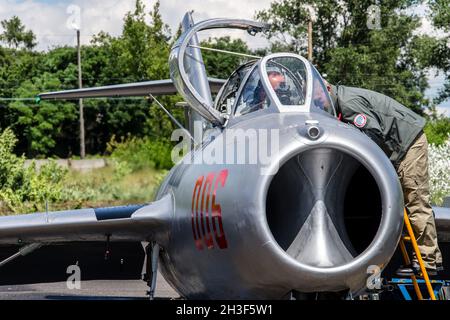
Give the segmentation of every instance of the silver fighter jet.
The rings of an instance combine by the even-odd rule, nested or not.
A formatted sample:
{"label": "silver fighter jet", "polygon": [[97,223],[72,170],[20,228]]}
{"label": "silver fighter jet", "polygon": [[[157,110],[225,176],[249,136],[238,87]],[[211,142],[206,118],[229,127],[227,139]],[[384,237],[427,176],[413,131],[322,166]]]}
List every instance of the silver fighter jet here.
{"label": "silver fighter jet", "polygon": [[[23,244],[19,256],[42,246],[78,241],[138,241],[147,243],[147,263],[152,265],[153,289],[157,261],[163,276],[182,297],[199,299],[282,299],[291,293],[342,292],[357,294],[364,292],[371,267],[385,268],[395,252],[403,227],[403,196],[395,169],[380,148],[360,131],[339,121],[320,74],[310,62],[301,56],[289,53],[279,53],[252,60],[238,68],[226,82],[207,78],[196,33],[204,30],[222,28],[244,29],[252,34],[266,30],[268,26],[260,22],[228,19],[211,19],[193,25],[191,14],[186,14],[183,23],[184,32],[173,47],[169,59],[171,80],[153,81],[142,83],[40,94],[40,99],[71,99],[116,96],[142,96],[179,93],[189,106],[188,132],[196,142],[172,169],[161,185],[155,201],[141,206],[89,209],[5,217],[0,218],[0,245]],[[447,241],[450,235],[450,213],[448,209],[435,208],[438,231],[442,240]],[[267,139],[276,152],[263,159],[259,151],[249,145],[263,146]],[[201,140],[197,139],[196,128],[201,131]],[[218,93],[213,102],[212,93]]]}

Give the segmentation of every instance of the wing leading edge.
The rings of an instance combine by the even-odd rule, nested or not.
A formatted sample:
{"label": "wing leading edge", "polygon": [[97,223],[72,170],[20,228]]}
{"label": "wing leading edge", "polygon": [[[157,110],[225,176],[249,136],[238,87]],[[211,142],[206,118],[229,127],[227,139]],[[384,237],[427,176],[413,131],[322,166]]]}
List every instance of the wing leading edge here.
{"label": "wing leading edge", "polygon": [[167,195],[159,200],[146,205],[91,209],[87,209],[64,211],[0,217],[0,245],[9,244],[46,243],[44,244],[77,241],[104,241],[108,235],[111,241],[162,241],[168,232],[173,212],[173,201],[171,195]]}
{"label": "wing leading edge", "polygon": [[[90,98],[124,97],[129,97],[133,96],[138,97],[142,96],[142,98],[151,94],[155,96],[160,95],[168,95],[177,94],[178,92],[170,78],[166,80],[161,80],[124,84],[106,86],[100,87],[80,89],[43,93],[39,94],[38,97],[41,100],[71,99]],[[209,84],[212,92],[217,93],[226,81],[221,79],[208,78]]]}

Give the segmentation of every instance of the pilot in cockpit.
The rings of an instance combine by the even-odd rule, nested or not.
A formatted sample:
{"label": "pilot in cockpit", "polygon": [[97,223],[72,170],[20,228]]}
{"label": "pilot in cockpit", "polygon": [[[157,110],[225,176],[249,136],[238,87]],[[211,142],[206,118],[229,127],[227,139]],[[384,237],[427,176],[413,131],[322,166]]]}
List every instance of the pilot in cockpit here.
{"label": "pilot in cockpit", "polygon": [[[280,63],[270,62],[267,65],[267,79],[279,103],[284,106],[293,106],[302,105],[305,100],[306,90],[304,69],[296,70],[295,66],[290,66],[292,70]],[[244,115],[259,110],[265,109],[269,107],[271,102],[257,70],[254,70],[252,74],[247,81],[240,99],[237,104],[236,115]]]}
{"label": "pilot in cockpit", "polygon": [[269,73],[268,71],[268,75],[269,83],[270,81],[272,87],[276,93],[281,103],[285,105],[289,105],[290,103],[291,93],[290,88],[286,83],[286,79],[284,75],[277,71],[270,71]]}
{"label": "pilot in cockpit", "polygon": [[[278,95],[280,99],[284,99],[289,100],[290,98],[290,92],[286,84],[285,78],[280,72],[276,71],[268,71],[268,78],[271,85],[275,92],[279,93]],[[260,79],[253,93],[253,98],[249,104],[249,109],[247,113],[250,112],[265,108],[268,103],[267,95],[261,81]]]}

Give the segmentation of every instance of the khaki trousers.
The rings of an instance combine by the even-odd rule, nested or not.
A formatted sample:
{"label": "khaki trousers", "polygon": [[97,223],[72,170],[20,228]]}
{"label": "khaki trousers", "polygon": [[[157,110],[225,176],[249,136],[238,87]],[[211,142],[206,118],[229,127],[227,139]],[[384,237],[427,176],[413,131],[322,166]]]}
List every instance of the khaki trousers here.
{"label": "khaki trousers", "polygon": [[[421,133],[409,149],[398,167],[397,172],[402,186],[404,197],[404,202],[417,240],[418,246],[426,267],[430,269],[436,269],[436,263],[442,264],[442,256],[438,246],[436,229],[434,215],[430,203],[429,181],[428,170],[428,142],[425,134]],[[413,261],[418,259],[414,255]]]}

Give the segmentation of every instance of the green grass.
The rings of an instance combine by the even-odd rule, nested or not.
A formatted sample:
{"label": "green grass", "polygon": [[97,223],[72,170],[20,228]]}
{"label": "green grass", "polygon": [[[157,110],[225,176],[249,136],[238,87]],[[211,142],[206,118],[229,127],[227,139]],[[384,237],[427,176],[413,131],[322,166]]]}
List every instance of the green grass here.
{"label": "green grass", "polygon": [[170,158],[170,145],[162,141],[156,141],[145,139],[128,138],[122,142],[112,140],[108,148],[110,156],[107,160],[108,166],[104,168],[83,172],[72,171],[59,166],[53,160],[37,168],[34,164],[25,167],[25,158],[17,156],[13,151],[18,140],[10,128],[0,133],[0,215],[20,214],[45,211],[47,206],[50,211],[131,204],[144,203],[152,201],[155,192],[167,171],[172,165]]}
{"label": "green grass", "polygon": [[[111,206],[146,203],[153,200],[156,191],[167,171],[163,170],[159,170],[149,167],[143,168],[135,172],[118,173],[117,167],[111,166],[86,172],[69,171],[63,182],[63,186],[64,200],[56,202],[48,202],[49,211]],[[45,208],[45,204],[27,203],[21,213],[29,213],[39,211]],[[5,212],[2,214],[13,214]]]}
{"label": "green grass", "polygon": [[[152,201],[161,180],[161,176],[165,174],[165,170],[157,170],[149,167],[141,169],[135,172],[127,172],[123,174],[118,174],[117,169],[109,166],[104,168],[95,170],[88,172],[82,172],[70,171],[66,178],[67,186],[82,193],[75,198],[82,199],[77,201],[76,207],[90,207],[111,206],[129,204],[138,204]],[[71,204],[69,199],[64,205]]]}

